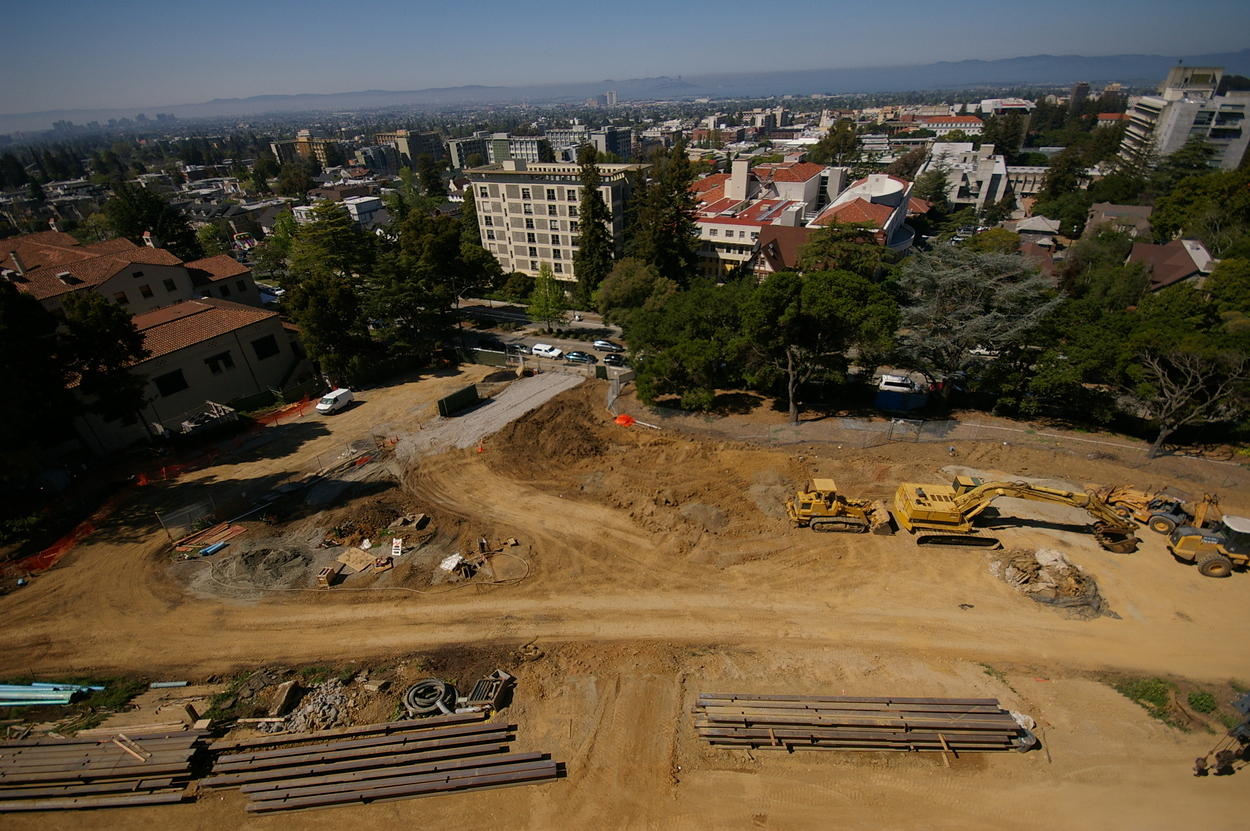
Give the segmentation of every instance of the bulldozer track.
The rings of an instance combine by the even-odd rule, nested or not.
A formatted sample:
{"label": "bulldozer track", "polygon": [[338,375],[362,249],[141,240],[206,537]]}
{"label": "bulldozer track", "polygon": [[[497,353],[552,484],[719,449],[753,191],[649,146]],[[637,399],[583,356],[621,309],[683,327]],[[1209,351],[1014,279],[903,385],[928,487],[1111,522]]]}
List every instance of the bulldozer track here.
{"label": "bulldozer track", "polygon": [[810,526],[813,531],[823,533],[866,533],[869,529],[869,525],[865,522],[846,519],[848,520],[812,520]]}

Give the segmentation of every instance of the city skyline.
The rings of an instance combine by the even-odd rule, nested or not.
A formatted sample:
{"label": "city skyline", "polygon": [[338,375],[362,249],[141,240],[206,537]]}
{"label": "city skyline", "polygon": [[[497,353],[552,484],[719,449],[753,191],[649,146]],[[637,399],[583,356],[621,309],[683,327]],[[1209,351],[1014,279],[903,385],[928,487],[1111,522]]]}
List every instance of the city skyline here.
{"label": "city skyline", "polygon": [[[476,20],[466,23],[459,9],[423,8],[414,16],[411,6],[385,0],[371,8],[369,23],[340,19],[342,11],[328,3],[247,5],[232,0],[214,5],[212,19],[146,0],[121,3],[20,7],[7,15],[13,30],[31,34],[11,41],[3,60],[7,83],[0,93],[0,114],[73,109],[155,107],[261,95],[322,94],[364,90],[410,90],[467,85],[535,85],[600,79],[916,65],[936,61],[993,60],[1025,55],[1201,54],[1241,49],[1250,23],[1250,7],[1225,0],[1211,0],[1185,5],[1118,0],[1093,7],[1070,0],[1056,1],[1022,33],[1020,16],[981,0],[951,10],[908,1],[892,7],[890,20],[859,6],[802,1],[789,5],[784,20],[805,22],[805,26],[766,27],[758,9],[743,3],[687,3],[677,19],[669,7],[654,0],[633,4],[629,18],[599,20],[568,0],[553,0],[538,16],[490,1],[475,7]],[[374,22],[406,18],[412,25],[378,26]],[[770,41],[785,48],[761,48]]]}

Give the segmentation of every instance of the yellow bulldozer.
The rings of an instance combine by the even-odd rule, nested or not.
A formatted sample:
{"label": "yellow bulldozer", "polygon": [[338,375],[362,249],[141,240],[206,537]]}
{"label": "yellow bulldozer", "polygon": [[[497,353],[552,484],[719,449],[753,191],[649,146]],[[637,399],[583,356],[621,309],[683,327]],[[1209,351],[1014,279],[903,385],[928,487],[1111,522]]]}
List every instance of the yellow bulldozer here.
{"label": "yellow bulldozer", "polygon": [[802,489],[786,502],[786,511],[789,518],[796,527],[807,527],[819,532],[864,533],[870,531],[877,534],[891,534],[893,530],[888,510],[883,502],[847,498],[839,492],[834,479],[818,478],[807,482]]}
{"label": "yellow bulldozer", "polygon": [[1001,496],[1062,504],[1084,509],[1094,520],[1092,527],[1095,538],[1104,549],[1120,553],[1134,552],[1139,542],[1132,522],[1122,517],[1094,493],[1068,491],[1020,482],[989,482],[975,477],[959,476],[949,485],[903,483],[897,489],[894,502],[894,518],[902,528],[913,534],[920,545],[998,546],[1000,540],[980,534],[972,521]]}

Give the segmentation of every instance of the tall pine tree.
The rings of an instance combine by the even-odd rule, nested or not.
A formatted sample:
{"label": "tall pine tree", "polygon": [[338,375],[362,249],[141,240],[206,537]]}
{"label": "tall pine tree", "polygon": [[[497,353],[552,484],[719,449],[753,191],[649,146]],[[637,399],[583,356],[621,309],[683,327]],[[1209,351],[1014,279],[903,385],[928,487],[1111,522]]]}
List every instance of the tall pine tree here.
{"label": "tall pine tree", "polygon": [[610,272],[613,265],[614,246],[611,233],[608,227],[610,216],[599,189],[601,185],[601,177],[597,164],[598,155],[595,146],[587,144],[581,147],[578,154],[581,167],[580,221],[577,242],[578,248],[574,255],[573,263],[578,283],[576,301],[579,307],[586,308],[590,305],[593,292]]}
{"label": "tall pine tree", "polygon": [[684,287],[690,284],[696,272],[699,241],[694,219],[695,200],[690,188],[695,176],[683,144],[678,144],[668,154],[658,157],[650,183],[639,207],[637,227],[632,243],[631,255],[653,265],[660,275]]}

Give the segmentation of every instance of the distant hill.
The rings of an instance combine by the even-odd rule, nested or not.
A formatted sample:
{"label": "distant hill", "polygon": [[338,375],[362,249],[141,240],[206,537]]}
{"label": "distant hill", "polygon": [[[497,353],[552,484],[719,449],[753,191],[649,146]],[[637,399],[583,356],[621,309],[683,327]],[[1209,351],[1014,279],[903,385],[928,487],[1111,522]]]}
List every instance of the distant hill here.
{"label": "distant hill", "polygon": [[[346,111],[408,106],[427,107],[526,102],[536,104],[578,101],[615,89],[620,100],[689,99],[700,97],[759,97],[784,94],[859,93],[1040,84],[1067,84],[1082,80],[1095,84],[1114,81],[1129,85],[1152,84],[1162,80],[1179,58],[1159,55],[1071,56],[1036,55],[998,60],[970,60],[907,66],[832,69],[646,78],[522,86],[463,86],[402,91],[374,90],[328,94],[272,94],[177,105],[151,105],[143,108],[51,111],[20,114],[0,114],[0,132],[29,131],[49,128],[54,120],[68,119],[78,123],[131,116],[141,112],[169,112],[185,119],[321,111]],[[1223,66],[1228,72],[1250,75],[1250,49],[1234,52],[1180,57],[1185,64]]]}

